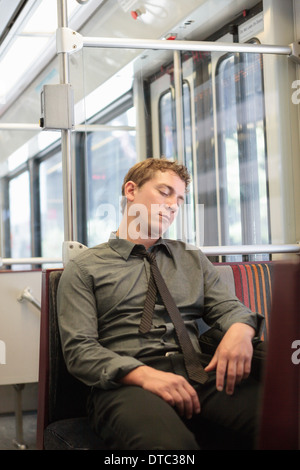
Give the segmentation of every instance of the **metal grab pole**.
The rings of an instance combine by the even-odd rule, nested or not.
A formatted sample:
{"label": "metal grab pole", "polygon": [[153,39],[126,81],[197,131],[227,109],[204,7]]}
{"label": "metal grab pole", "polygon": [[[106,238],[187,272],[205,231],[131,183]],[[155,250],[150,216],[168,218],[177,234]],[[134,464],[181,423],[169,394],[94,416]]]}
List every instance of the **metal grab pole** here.
{"label": "metal grab pole", "polygon": [[244,52],[268,54],[291,55],[293,51],[291,46],[279,45],[270,45],[243,43],[230,43],[202,41],[189,41],[179,40],[171,41],[165,40],[126,38],[82,37],[82,47],[89,47],[116,48],[141,49],[174,50],[189,51],[220,52]]}
{"label": "metal grab pole", "polygon": [[109,48],[115,48],[161,50],[186,51],[220,52],[269,54],[282,55],[286,55],[293,59],[296,63],[300,63],[300,42],[296,41],[288,45],[257,44],[247,43],[235,43],[202,41],[192,41],[180,40],[170,41],[162,39],[147,39],[125,38],[97,37],[85,37],[78,33],[66,27],[63,27],[58,30],[57,45],[58,52],[65,52],[67,49],[69,53],[73,53],[82,49],[82,47]]}
{"label": "metal grab pole", "polygon": [[[73,173],[72,156],[71,133],[71,129],[61,129],[62,170],[63,180],[63,195],[64,217],[64,241],[77,240],[76,219],[74,216],[75,206],[75,201],[73,191]],[[69,84],[69,60],[67,52],[59,52],[60,64],[60,84]],[[57,0],[58,28],[67,27],[68,23],[67,8],[67,0]]]}
{"label": "metal grab pole", "polygon": [[24,443],[23,430],[23,423],[22,400],[22,392],[25,386],[25,384],[16,384],[14,385],[13,385],[15,393],[15,407],[16,429],[16,439],[13,440],[14,445],[19,449],[22,450],[26,450],[28,446]]}
{"label": "metal grab pole", "polygon": [[[209,256],[215,256],[239,254],[243,255],[254,254],[295,254],[300,255],[300,243],[294,243],[296,244],[268,245],[243,245],[221,246],[198,246],[202,252]],[[36,257],[34,258],[0,258],[0,268],[3,266],[30,264],[40,265],[45,264],[62,264],[62,258],[52,258]],[[85,247],[79,243],[79,250]],[[75,249],[75,243],[70,247]]]}

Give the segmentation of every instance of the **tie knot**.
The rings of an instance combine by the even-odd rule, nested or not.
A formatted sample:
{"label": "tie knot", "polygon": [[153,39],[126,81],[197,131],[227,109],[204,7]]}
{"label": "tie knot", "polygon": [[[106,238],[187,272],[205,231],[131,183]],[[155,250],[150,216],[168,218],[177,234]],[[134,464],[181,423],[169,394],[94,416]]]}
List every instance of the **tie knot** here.
{"label": "tie knot", "polygon": [[132,254],[141,257],[146,257],[150,263],[156,262],[155,261],[155,254],[146,250],[144,246],[140,245],[135,245],[132,251]]}

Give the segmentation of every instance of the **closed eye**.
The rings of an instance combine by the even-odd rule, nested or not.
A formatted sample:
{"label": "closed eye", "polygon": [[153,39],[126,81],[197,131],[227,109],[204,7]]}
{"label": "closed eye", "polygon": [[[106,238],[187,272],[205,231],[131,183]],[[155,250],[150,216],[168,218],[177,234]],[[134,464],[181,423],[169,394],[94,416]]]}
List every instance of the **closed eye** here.
{"label": "closed eye", "polygon": [[[156,188],[162,197],[167,198],[173,196],[171,195],[175,195],[175,192],[173,188],[165,185],[163,185],[159,187]],[[176,203],[178,207],[182,205],[184,202],[184,197],[180,195],[178,195],[176,202]]]}

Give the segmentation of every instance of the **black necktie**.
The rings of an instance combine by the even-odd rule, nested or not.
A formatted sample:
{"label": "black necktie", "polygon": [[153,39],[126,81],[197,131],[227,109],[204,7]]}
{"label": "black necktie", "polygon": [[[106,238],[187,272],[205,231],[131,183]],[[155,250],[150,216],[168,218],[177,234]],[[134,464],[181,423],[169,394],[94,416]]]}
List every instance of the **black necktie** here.
{"label": "black necktie", "polygon": [[147,258],[150,264],[151,273],[146,300],[139,330],[141,333],[145,333],[150,330],[152,322],[152,317],[155,304],[157,289],[173,323],[183,355],[187,371],[190,378],[199,383],[205,383],[209,377],[204,370],[199,358],[199,354],[195,351],[190,338],[179,311],[160,272],[156,262],[155,255],[146,251],[144,247],[136,245],[131,253],[138,256]]}

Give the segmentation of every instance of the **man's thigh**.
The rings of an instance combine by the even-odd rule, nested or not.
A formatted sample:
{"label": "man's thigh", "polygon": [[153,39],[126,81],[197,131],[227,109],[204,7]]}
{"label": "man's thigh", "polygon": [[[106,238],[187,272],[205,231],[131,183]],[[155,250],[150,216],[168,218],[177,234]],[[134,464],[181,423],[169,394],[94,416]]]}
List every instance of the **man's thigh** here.
{"label": "man's thigh", "polygon": [[229,395],[224,391],[221,392],[217,391],[215,383],[215,374],[212,374],[209,381],[205,386],[196,386],[201,405],[201,412],[198,419],[194,420],[193,429],[197,429],[200,436],[200,443],[202,442],[201,435],[211,429],[215,435],[219,435],[222,446],[234,446],[253,449],[258,438],[257,437],[261,391],[261,384],[254,378],[250,377],[236,386],[233,395]]}
{"label": "man's thigh", "polygon": [[[202,448],[246,448],[253,448],[257,439],[257,432],[260,406],[261,388],[261,384],[256,378],[252,376],[238,384],[233,395],[227,395],[225,391],[219,392],[216,388],[216,373],[213,371],[208,374],[209,376],[208,382],[203,385],[192,383],[198,394],[201,407],[201,411],[199,415],[194,416],[192,420],[187,420],[186,424],[195,434]],[[171,356],[173,373],[185,375],[183,358],[179,355]],[[210,356],[203,354],[202,359],[203,366],[207,365],[211,359]]]}
{"label": "man's thigh", "polygon": [[139,387],[131,386],[125,386],[114,390],[107,391],[94,389],[89,400],[89,414],[92,427],[111,449],[146,450],[162,449],[195,450],[199,449],[193,434],[185,425],[172,407],[156,395]]}

